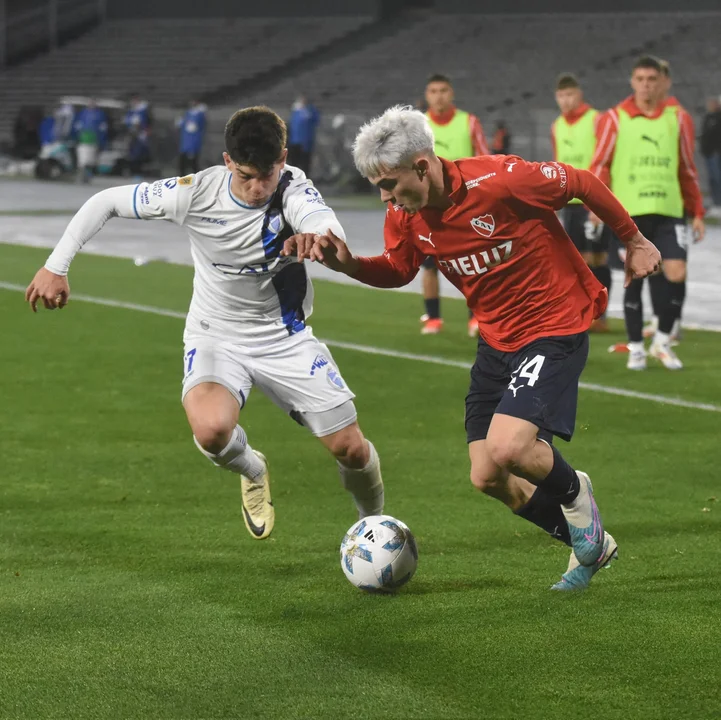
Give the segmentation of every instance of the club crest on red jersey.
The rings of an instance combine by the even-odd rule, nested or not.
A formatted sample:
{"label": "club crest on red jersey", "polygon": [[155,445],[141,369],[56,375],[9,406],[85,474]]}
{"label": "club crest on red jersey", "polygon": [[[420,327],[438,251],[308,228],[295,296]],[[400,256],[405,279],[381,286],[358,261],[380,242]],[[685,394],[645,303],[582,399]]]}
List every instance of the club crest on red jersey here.
{"label": "club crest on red jersey", "polygon": [[490,238],[495,230],[495,220],[491,214],[487,214],[473,218],[470,223],[474,230],[479,234],[484,237]]}

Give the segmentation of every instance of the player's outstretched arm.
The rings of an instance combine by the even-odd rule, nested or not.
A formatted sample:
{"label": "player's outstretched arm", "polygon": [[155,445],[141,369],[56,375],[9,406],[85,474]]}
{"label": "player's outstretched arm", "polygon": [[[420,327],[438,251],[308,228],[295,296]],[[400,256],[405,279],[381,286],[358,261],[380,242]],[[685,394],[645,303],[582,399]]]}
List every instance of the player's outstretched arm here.
{"label": "player's outstretched arm", "polygon": [[72,218],[63,235],[42,269],[38,271],[26,291],[26,299],[35,313],[39,299],[48,310],[63,307],[69,301],[70,291],[66,277],[72,260],[87,242],[98,233],[109,219],[113,217],[150,220],[155,219],[167,219],[182,225],[192,201],[194,187],[193,180],[169,178],[151,184],[147,183],[109,188],[93,195]]}
{"label": "player's outstretched arm", "polygon": [[299,233],[286,240],[281,252],[282,256],[296,256],[301,263],[307,258],[313,262],[319,262],[332,270],[352,276],[357,269],[358,264],[344,240],[337,236],[330,227],[324,234],[310,233]]}
{"label": "player's outstretched arm", "polygon": [[70,297],[70,288],[66,277],[71,261],[84,244],[96,234],[111,217],[119,215],[128,217],[132,216],[133,210],[132,199],[135,186],[123,186],[105,190],[94,195],[85,203],[72,219],[58,244],[48,259],[44,267],[39,270],[26,290],[25,298],[33,311],[37,313],[37,303],[41,300],[46,309],[62,308],[67,304]]}

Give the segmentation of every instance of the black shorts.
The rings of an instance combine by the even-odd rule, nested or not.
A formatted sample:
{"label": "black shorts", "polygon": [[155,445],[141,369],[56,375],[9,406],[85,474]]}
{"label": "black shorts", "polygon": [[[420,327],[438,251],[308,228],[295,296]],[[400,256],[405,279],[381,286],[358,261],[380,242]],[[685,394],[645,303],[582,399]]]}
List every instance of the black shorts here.
{"label": "black shorts", "polygon": [[490,347],[483,339],[479,339],[476,361],[472,367],[470,387],[466,398],[465,423],[468,443],[485,439],[494,414],[498,413],[520,418],[535,424],[539,429],[538,438],[550,441],[554,435],[569,442],[574,432],[578,394],[578,384],[588,356],[589,344],[587,332],[575,335],[541,338],[515,352],[503,352]]}
{"label": "black shorts", "polygon": [[435,260],[433,256],[427,256],[424,258],[421,268],[428,270],[433,270],[437,271],[437,266]]}
{"label": "black shorts", "polygon": [[641,233],[655,245],[659,251],[663,260],[687,260],[689,239],[689,233],[683,218],[676,218],[655,214],[636,216],[632,218],[637,225]]}
{"label": "black shorts", "polygon": [[608,251],[608,241],[606,236],[602,233],[598,239],[590,239],[586,238],[585,224],[588,218],[588,210],[581,204],[569,204],[561,210],[561,220],[565,230],[571,239],[578,251],[582,253],[603,253]]}

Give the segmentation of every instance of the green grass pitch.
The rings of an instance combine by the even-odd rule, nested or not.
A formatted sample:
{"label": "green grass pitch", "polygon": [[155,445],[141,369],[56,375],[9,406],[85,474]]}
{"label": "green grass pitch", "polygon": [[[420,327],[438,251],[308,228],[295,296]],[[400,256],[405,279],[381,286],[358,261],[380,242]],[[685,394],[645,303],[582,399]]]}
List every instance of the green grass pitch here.
{"label": "green grass pitch", "polygon": [[[357,396],[361,426],[380,452],[389,512],[406,522],[417,536],[421,561],[415,579],[395,597],[368,596],[348,584],[339,568],[338,546],[355,517],[352,502],[340,486],[333,461],[310,435],[255,392],[241,418],[253,445],[269,456],[277,517],[274,535],[264,543],[251,540],[241,521],[238,480],[209,464],[193,446],[179,400],[182,365],[182,320],[76,301],[62,312],[31,314],[17,291],[0,290],[2,341],[0,370],[0,718],[209,718],[342,720],[346,718],[539,720],[556,717],[705,719],[721,717],[721,488],[718,477],[721,413],[581,390],[576,438],[562,449],[571,463],[591,473],[605,522],[620,543],[620,561],[599,574],[587,594],[569,597],[548,592],[567,565],[567,550],[470,487],[463,427],[463,401],[468,379],[467,370],[337,348],[332,353]],[[474,346],[466,337],[462,303],[446,300],[446,332],[434,338],[418,335],[418,297],[318,282],[313,329],[322,338],[472,362]],[[605,352],[613,338],[594,338],[584,381],[721,406],[721,335],[688,331],[680,350],[687,369],[674,375],[653,364],[646,373],[629,374],[622,358]],[[188,306],[191,269],[80,255],[70,276],[73,292],[182,311]],[[3,246],[0,250],[0,281],[26,284],[46,257],[42,250]]]}

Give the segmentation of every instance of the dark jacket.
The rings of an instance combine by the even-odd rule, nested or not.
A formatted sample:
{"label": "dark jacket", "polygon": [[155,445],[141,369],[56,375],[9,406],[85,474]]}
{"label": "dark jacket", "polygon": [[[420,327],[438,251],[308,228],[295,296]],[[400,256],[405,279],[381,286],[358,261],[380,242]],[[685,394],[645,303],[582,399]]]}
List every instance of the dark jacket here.
{"label": "dark jacket", "polygon": [[703,120],[700,144],[702,154],[707,157],[716,154],[721,154],[721,110],[705,114]]}

